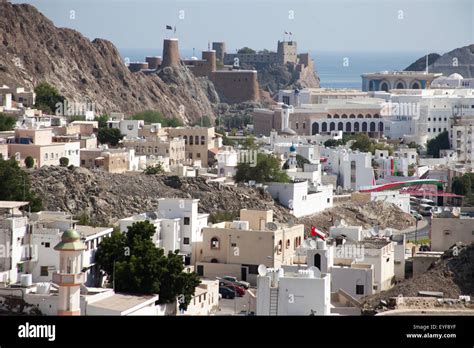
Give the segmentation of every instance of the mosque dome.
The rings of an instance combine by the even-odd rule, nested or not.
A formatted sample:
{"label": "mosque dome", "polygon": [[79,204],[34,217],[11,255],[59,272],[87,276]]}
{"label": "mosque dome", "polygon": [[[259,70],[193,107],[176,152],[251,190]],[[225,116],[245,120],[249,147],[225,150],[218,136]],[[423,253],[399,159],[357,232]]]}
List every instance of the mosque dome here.
{"label": "mosque dome", "polygon": [[448,76],[450,77],[448,78],[460,80],[464,79],[463,76],[457,73],[454,73]]}

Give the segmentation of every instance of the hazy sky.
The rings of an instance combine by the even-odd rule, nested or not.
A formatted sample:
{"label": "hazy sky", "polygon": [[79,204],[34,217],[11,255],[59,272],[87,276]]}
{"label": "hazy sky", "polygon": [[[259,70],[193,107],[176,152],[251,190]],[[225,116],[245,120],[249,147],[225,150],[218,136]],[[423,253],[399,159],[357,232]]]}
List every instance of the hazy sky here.
{"label": "hazy sky", "polygon": [[276,41],[284,37],[283,31],[291,31],[300,51],[381,52],[434,52],[443,53],[452,49],[474,43],[474,1],[469,0],[278,0],[126,0],[13,0],[14,3],[29,3],[35,6],[58,26],[76,29],[91,39],[98,37],[110,40],[121,49],[161,48],[162,40],[171,34],[164,29],[167,24],[177,27],[176,35],[180,40],[180,48],[185,49],[196,48],[197,52],[207,47],[209,41],[226,41],[229,52],[244,46],[256,49],[266,49],[276,50]]}

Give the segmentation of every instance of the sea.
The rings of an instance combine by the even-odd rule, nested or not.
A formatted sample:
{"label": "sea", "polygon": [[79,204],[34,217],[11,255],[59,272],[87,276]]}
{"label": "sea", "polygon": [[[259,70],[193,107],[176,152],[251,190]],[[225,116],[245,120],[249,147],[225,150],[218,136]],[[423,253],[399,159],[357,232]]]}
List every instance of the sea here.
{"label": "sea", "polygon": [[[361,74],[365,73],[396,70],[403,70],[425,54],[422,52],[341,52],[311,51],[310,54],[315,62],[315,68],[320,80],[321,87],[330,88],[348,88],[361,89]],[[144,61],[146,56],[151,56],[162,55],[162,50],[146,49],[119,49],[123,59],[131,62],[140,61]],[[184,57],[200,56],[200,52],[194,52],[191,50],[181,50],[180,54]]]}

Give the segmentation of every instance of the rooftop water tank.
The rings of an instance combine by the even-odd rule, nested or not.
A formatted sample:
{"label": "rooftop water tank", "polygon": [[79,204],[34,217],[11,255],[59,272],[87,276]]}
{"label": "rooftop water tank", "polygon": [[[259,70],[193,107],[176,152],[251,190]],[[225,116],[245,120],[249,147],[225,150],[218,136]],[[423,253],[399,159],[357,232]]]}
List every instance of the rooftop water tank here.
{"label": "rooftop water tank", "polygon": [[32,274],[22,274],[20,280],[21,278],[21,286],[24,287],[28,287],[32,286]]}

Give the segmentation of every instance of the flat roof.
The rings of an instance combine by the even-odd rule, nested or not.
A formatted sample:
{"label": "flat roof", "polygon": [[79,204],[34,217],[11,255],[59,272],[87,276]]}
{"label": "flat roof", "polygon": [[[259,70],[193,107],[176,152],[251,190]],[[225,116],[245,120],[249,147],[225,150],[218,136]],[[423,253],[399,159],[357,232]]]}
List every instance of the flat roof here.
{"label": "flat roof", "polygon": [[86,236],[86,237],[108,231],[114,229],[111,227],[95,227],[83,225],[76,225],[76,231]]}
{"label": "flat roof", "polygon": [[0,209],[10,209],[17,208],[28,205],[29,203],[30,202],[20,201],[0,201]]}
{"label": "flat roof", "polygon": [[91,306],[123,312],[133,308],[141,304],[145,304],[151,300],[156,301],[159,297],[156,295],[148,295],[140,296],[136,295],[120,294],[115,293],[115,294],[102,300],[97,301],[90,304]]}

